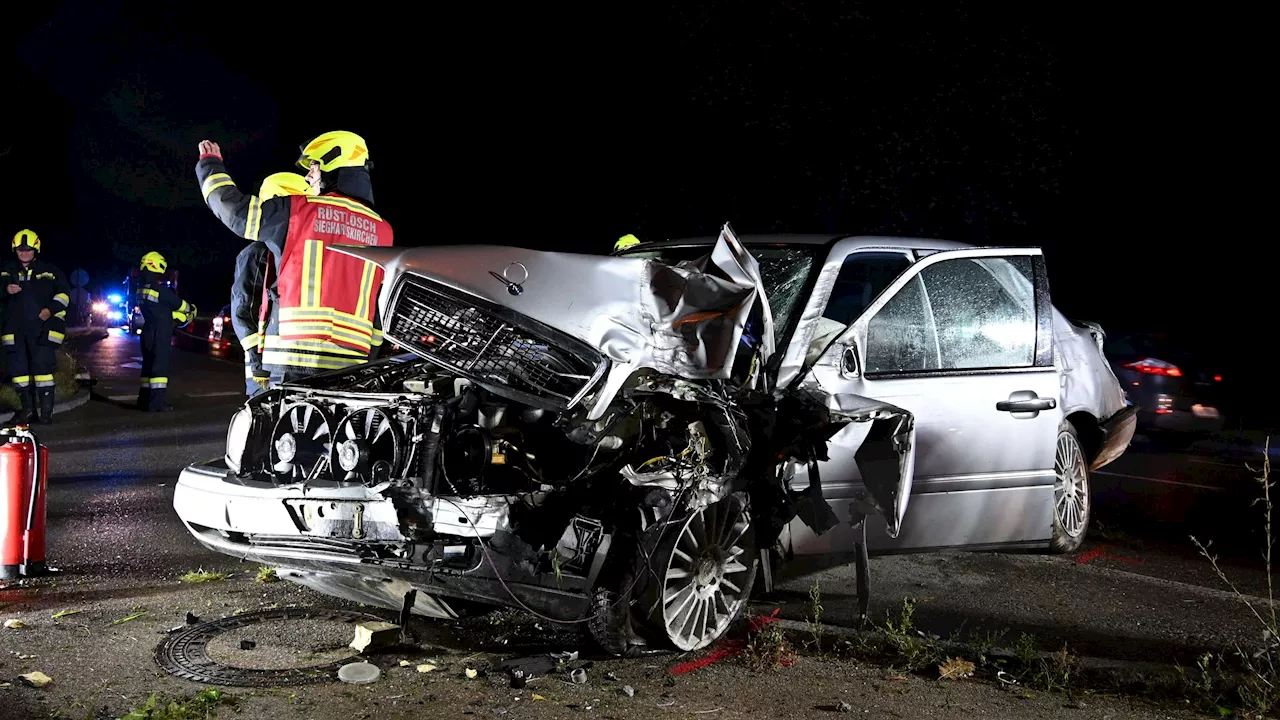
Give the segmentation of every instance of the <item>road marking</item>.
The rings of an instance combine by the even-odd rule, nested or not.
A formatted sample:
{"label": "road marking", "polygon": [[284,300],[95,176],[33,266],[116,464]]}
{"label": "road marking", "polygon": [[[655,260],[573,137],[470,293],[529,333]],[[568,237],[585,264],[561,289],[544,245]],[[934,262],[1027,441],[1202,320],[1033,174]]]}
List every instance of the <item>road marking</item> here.
{"label": "road marking", "polygon": [[1102,475],[1141,480],[1149,482],[1202,489],[1216,491],[1221,491],[1225,489],[1217,486],[1210,486],[1201,484],[1140,476],[1120,473],[1101,471],[1094,471],[1094,475]]}
{"label": "road marking", "polygon": [[1214,461],[1190,458],[1185,458],[1186,461],[1191,463],[1216,466],[1237,469],[1246,469],[1243,461],[1240,463],[1225,463]]}
{"label": "road marking", "polygon": [[135,394],[125,395],[111,395],[105,396],[108,400],[120,402],[121,401],[137,400],[138,396],[135,392]]}
{"label": "road marking", "polygon": [[238,395],[245,395],[244,390],[239,390],[235,391],[223,391],[208,393],[192,393],[188,394],[188,397],[196,398],[215,397],[222,397]]}

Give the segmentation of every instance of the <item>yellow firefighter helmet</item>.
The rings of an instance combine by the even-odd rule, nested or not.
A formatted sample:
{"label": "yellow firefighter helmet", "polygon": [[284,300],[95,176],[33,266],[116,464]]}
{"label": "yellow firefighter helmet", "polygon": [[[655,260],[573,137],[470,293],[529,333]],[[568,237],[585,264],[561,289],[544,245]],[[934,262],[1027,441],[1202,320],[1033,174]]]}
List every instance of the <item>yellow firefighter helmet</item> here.
{"label": "yellow firefighter helmet", "polygon": [[346,131],[333,131],[322,134],[301,147],[301,154],[297,162],[300,167],[309,171],[313,162],[318,162],[322,172],[331,172],[343,167],[368,167],[369,154],[366,141],[360,136]]}
{"label": "yellow firefighter helmet", "polygon": [[159,252],[151,251],[144,255],[139,268],[160,274],[165,274],[167,267],[167,263],[164,257]]}
{"label": "yellow firefighter helmet", "polygon": [[628,234],[621,237],[614,245],[614,253],[630,247],[640,244],[640,240],[633,234]]}
{"label": "yellow firefighter helmet", "polygon": [[302,175],[292,172],[279,172],[271,175],[264,179],[260,187],[259,196],[260,200],[265,201],[277,197],[289,195],[302,195],[313,194],[311,186]]}
{"label": "yellow firefighter helmet", "polygon": [[13,236],[11,246],[13,250],[24,249],[30,249],[39,252],[41,249],[41,241],[34,231],[27,229],[23,229]]}

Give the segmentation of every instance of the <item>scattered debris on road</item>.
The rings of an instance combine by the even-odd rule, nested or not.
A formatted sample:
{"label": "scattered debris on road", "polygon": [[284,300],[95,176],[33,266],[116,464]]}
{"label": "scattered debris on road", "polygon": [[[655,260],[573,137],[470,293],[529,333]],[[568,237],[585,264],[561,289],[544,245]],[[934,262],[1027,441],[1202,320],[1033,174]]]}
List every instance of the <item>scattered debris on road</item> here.
{"label": "scattered debris on road", "polygon": [[141,610],[130,615],[116,620],[110,623],[111,626],[120,625],[150,614],[150,611],[146,610]]}
{"label": "scattered debris on road", "polygon": [[22,620],[14,619],[9,619],[4,622],[4,628],[9,629],[22,629],[25,625]]}
{"label": "scattered debris on road", "polygon": [[25,674],[19,675],[19,678],[28,685],[35,688],[43,688],[52,682],[52,678],[42,672],[36,671]]}
{"label": "scattered debris on road", "polygon": [[348,684],[369,684],[377,681],[381,674],[381,670],[377,666],[367,662],[356,662],[343,665],[338,672],[338,676],[341,681]]}
{"label": "scattered debris on road", "polygon": [[960,658],[949,658],[939,666],[939,671],[940,679],[958,679],[971,677],[976,669],[974,663]]}
{"label": "scattered debris on road", "polygon": [[355,635],[349,647],[363,654],[366,650],[376,649],[394,646],[398,642],[400,635],[400,626],[394,623],[379,621],[358,622],[355,627]]}

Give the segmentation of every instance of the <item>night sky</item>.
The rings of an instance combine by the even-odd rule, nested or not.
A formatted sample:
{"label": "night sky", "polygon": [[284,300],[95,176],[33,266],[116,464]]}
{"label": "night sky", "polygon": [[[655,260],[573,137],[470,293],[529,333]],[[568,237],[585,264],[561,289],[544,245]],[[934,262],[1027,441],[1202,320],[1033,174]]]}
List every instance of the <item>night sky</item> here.
{"label": "night sky", "polygon": [[1071,6],[1014,15],[963,3],[911,11],[897,4],[833,2],[652,4],[637,12],[595,5],[530,4],[519,10],[474,4],[398,12],[359,12],[323,4],[190,4],[181,11],[151,3],[75,2],[24,9],[6,20],[11,52],[0,166],[8,207],[6,236],[29,226],[44,238],[45,256],[68,271],[82,265],[99,278],[119,274],[147,250],[159,250],[183,273],[182,292],[207,308],[226,304],[233,259],[241,244],[202,205],[193,170],[199,139],[218,140],[241,189],[254,189],[265,174],[290,168],[300,143],[328,129],[356,130],[370,143],[376,207],[395,227],[397,244],[494,243],[604,253],[626,231],[650,239],[713,233],[726,220],[740,233],[779,231],[901,234],[1046,248],[1056,303],[1065,313],[1113,328],[1180,330],[1237,352],[1243,332],[1269,326],[1271,300],[1241,307],[1233,298],[1270,276],[1276,232],[1252,219],[1273,204],[1261,139],[1262,85],[1250,89],[1242,73],[1262,65],[1239,34],[1249,18],[1122,17]]}

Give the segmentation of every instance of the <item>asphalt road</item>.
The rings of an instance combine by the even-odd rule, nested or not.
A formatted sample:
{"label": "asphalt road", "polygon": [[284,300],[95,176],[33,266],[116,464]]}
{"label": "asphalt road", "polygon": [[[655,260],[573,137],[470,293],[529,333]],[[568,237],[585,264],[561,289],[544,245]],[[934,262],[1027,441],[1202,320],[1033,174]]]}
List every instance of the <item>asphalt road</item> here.
{"label": "asphalt road", "polygon": [[[0,681],[35,668],[55,677],[57,693],[38,696],[30,688],[0,688],[43,712],[86,701],[106,686],[111,708],[126,710],[153,689],[188,692],[197,687],[158,671],[149,659],[153,647],[189,610],[209,618],[277,604],[346,606],[287,583],[257,584],[251,579],[257,569],[199,548],[178,522],[170,502],[178,470],[192,461],[221,456],[227,421],[242,399],[242,369],[237,359],[199,348],[175,353],[170,388],[171,413],[141,413],[129,407],[137,391],[139,353],[136,339],[114,330],[109,338],[79,349],[81,361],[97,380],[91,403],[59,416],[52,428],[37,427],[41,441],[50,447],[49,559],[63,575],[33,587],[0,588],[0,616],[23,618],[39,632],[0,630]],[[1031,635],[1046,649],[1058,649],[1065,641],[1074,653],[1146,660],[1189,660],[1201,651],[1259,637],[1247,611],[1219,582],[1185,537],[1193,529],[1207,539],[1219,535],[1236,543],[1226,565],[1245,593],[1265,594],[1266,578],[1249,556],[1248,499],[1256,488],[1242,458],[1207,454],[1212,448],[1174,454],[1158,453],[1140,444],[1095,478],[1096,527],[1082,553],[1069,557],[1035,554],[949,553],[873,558],[873,616],[895,615],[905,598],[915,598],[917,627],[946,637],[956,630]],[[857,608],[851,567],[787,581],[754,605],[762,613],[781,607],[783,616],[804,620],[810,609],[808,591],[815,582],[821,588],[824,623],[855,624]],[[237,573],[228,581],[203,585],[179,584],[177,577],[196,568]],[[422,620],[419,631],[443,647],[466,645],[442,624]],[[52,621],[52,613],[74,607],[78,614]],[[125,624],[110,623],[143,610],[148,614]]]}

